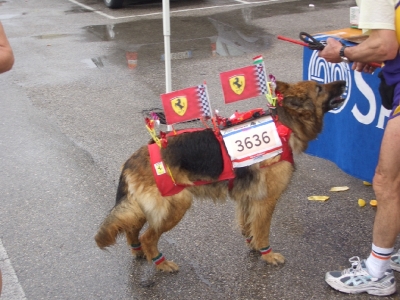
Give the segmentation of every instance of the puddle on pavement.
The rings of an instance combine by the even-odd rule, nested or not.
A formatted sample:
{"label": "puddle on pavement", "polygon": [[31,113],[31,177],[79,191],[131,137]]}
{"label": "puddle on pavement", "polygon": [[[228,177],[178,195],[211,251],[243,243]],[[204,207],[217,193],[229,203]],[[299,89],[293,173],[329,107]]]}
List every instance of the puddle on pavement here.
{"label": "puddle on pavement", "polygon": [[[239,9],[207,16],[191,16],[185,17],[171,15],[171,60],[201,59],[222,56],[242,56],[248,54],[256,55],[264,52],[276,42],[276,38],[262,28],[254,25],[255,21],[273,16],[299,14],[310,11],[309,0],[298,0],[294,6],[292,2],[285,2],[256,6],[247,6]],[[104,66],[117,64],[132,69],[153,66],[164,61],[164,51],[163,20],[159,19],[135,20],[136,21],[107,25],[101,25],[84,27],[85,42],[93,42],[104,41],[113,45],[109,47],[116,50],[112,53],[103,57],[102,61]],[[342,0],[321,0],[312,9],[318,10],[331,9],[341,4]]]}
{"label": "puddle on pavement", "polygon": [[90,68],[99,68],[104,67],[104,66],[102,59],[104,58],[100,57],[95,57],[97,58],[85,59],[84,59],[80,61],[84,63]]}
{"label": "puddle on pavement", "polygon": [[[171,17],[171,60],[199,59],[218,56],[237,56],[260,53],[271,47],[274,37],[263,29],[252,24],[252,9],[248,8],[225,13],[202,17]],[[122,64],[131,69],[153,65],[164,61],[164,40],[162,19],[151,19],[108,25],[85,26],[85,42],[96,42],[101,41],[113,43],[116,53],[103,58],[103,63],[108,64]]]}
{"label": "puddle on pavement", "polygon": [[[288,2],[271,3],[264,5],[243,7],[239,9],[207,16],[197,17],[192,16],[184,17],[171,15],[171,52],[172,60],[193,59],[220,56],[239,56],[247,54],[258,54],[269,48],[275,41],[274,37],[262,28],[252,25],[258,19],[282,15],[300,14],[310,10],[309,0],[297,0],[295,6],[292,1]],[[152,65],[163,61],[164,43],[162,19],[155,19],[141,20],[110,25],[89,26],[84,28],[86,41],[102,41],[114,43],[115,53],[106,58],[112,64],[118,63],[131,69]],[[331,9],[341,5],[342,0],[321,0],[311,8],[315,10]]]}
{"label": "puddle on pavement", "polygon": [[70,14],[83,13],[92,12],[91,10],[78,6],[74,6],[73,8],[67,11],[65,11],[66,14]]}

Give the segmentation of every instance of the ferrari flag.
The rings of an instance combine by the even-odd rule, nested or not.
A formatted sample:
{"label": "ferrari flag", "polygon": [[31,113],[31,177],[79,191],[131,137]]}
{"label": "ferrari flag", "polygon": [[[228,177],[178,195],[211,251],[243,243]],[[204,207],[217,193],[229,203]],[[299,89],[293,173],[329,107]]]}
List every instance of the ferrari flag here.
{"label": "ferrari flag", "polygon": [[209,100],[207,95],[206,84],[196,86],[176,91],[161,95],[161,98],[163,106],[167,124],[171,125],[174,124],[204,117],[211,117],[211,110]]}
{"label": "ferrari flag", "polygon": [[264,65],[263,63],[259,63],[254,65],[221,73],[220,74],[220,78],[222,86],[224,97],[225,103],[229,103],[254,97],[267,93],[267,83]]}

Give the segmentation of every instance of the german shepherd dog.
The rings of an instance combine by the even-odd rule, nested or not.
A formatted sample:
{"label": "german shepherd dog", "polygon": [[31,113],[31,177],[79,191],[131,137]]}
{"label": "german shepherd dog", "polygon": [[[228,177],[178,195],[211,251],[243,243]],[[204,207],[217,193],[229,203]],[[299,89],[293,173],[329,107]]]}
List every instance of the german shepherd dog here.
{"label": "german shepherd dog", "polygon": [[[172,272],[179,270],[177,263],[166,260],[157,247],[160,236],[178,224],[186,212],[191,206],[193,199],[212,199],[216,201],[231,198],[236,204],[236,215],[241,231],[251,249],[260,251],[262,260],[274,265],[284,263],[284,256],[271,250],[269,239],[271,220],[277,201],[288,185],[294,170],[293,164],[285,160],[280,160],[279,155],[247,167],[236,168],[232,186],[226,181],[217,180],[223,169],[223,163],[221,151],[214,133],[210,128],[200,131],[179,134],[168,138],[168,146],[161,149],[162,161],[168,166],[176,182],[190,185],[175,195],[163,197],[157,188],[152,171],[147,144],[138,149],[123,165],[116,196],[116,203],[101,225],[95,237],[98,247],[103,249],[116,243],[117,236],[124,233],[133,255],[137,257],[146,257],[149,262],[154,262],[157,270]],[[322,129],[324,113],[341,106],[344,100],[341,96],[345,90],[346,81],[337,81],[326,84],[320,84],[313,81],[303,81],[293,84],[278,82],[276,90],[281,93],[282,99],[275,109],[276,115],[281,123],[292,130],[288,143],[294,153],[300,153],[306,150],[309,141],[315,139]],[[194,186],[193,182],[199,180],[212,182],[208,184]],[[147,221],[148,226],[144,233],[139,236],[141,230]]]}

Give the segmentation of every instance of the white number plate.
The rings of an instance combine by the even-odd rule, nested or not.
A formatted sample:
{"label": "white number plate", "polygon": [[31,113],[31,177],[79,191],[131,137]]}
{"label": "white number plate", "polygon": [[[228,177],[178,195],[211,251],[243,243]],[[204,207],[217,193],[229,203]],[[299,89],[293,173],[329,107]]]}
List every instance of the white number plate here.
{"label": "white number plate", "polygon": [[235,168],[248,166],[277,155],[282,152],[282,143],[277,131],[275,124],[271,116],[266,116],[245,123],[221,130],[225,145]]}

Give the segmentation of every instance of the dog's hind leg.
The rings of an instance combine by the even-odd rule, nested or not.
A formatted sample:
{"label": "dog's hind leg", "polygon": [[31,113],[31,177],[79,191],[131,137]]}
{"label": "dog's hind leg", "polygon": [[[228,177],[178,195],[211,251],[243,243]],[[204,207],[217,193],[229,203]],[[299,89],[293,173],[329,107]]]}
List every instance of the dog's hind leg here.
{"label": "dog's hind leg", "polygon": [[251,233],[250,225],[248,221],[249,214],[248,211],[248,201],[238,201],[236,205],[236,218],[238,222],[238,224],[241,230],[242,235],[245,237],[247,245],[251,248],[252,248],[251,243],[252,237],[250,231]]}
{"label": "dog's hind leg", "polygon": [[126,240],[127,238],[127,243],[130,247],[131,248],[131,252],[136,258],[144,257],[144,254],[139,239],[139,235],[142,228],[146,222],[146,218],[142,212],[142,216],[138,216],[138,217],[135,223],[131,229],[132,230],[125,230]]}
{"label": "dog's hind leg", "polygon": [[155,265],[157,270],[168,272],[173,272],[178,271],[179,267],[176,263],[166,260],[162,253],[159,252],[158,247],[159,239],[163,233],[168,231],[177,225],[191,205],[192,201],[192,197],[190,193],[185,190],[178,194],[170,197],[157,199],[157,205],[152,207],[148,207],[144,210],[150,227],[141,235],[140,240],[143,251],[149,262],[153,262]]}

